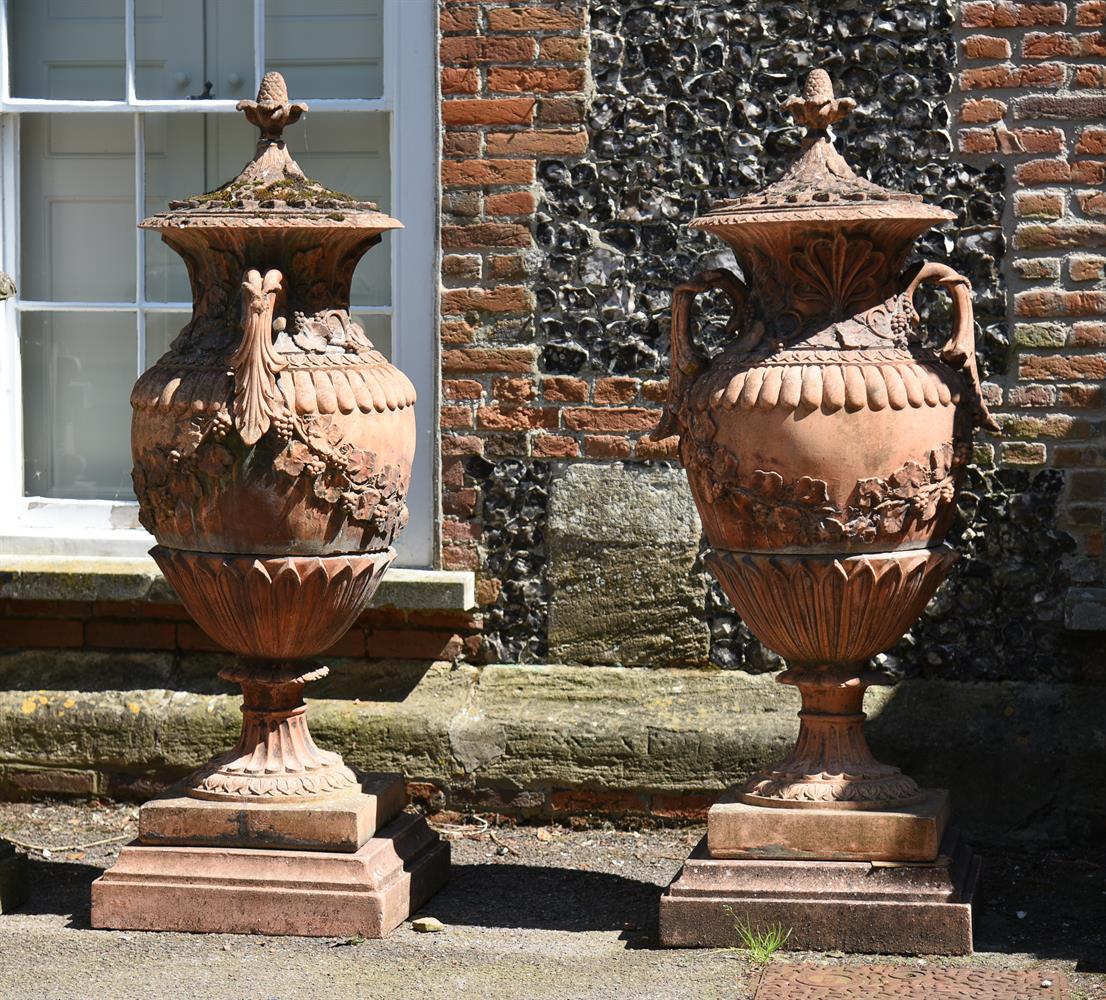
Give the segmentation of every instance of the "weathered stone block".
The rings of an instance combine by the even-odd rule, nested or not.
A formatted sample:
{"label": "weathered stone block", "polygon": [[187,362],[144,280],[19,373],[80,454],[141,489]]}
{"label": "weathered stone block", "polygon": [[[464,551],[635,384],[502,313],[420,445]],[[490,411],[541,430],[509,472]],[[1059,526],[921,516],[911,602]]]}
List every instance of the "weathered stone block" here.
{"label": "weathered stone block", "polygon": [[619,464],[606,466],[575,465],[553,480],[550,498],[548,540],[550,555],[549,647],[551,657],[565,662],[637,665],[704,665],[709,655],[709,628],[702,616],[709,581],[695,566],[701,537],[700,522],[682,469],[632,467]]}

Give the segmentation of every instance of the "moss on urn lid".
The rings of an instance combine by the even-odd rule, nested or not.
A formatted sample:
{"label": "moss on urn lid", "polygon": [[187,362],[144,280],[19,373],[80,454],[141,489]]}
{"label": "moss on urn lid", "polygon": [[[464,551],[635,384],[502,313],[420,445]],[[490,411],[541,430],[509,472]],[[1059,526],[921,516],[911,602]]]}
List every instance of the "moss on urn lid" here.
{"label": "moss on urn lid", "polygon": [[285,127],[296,122],[308,109],[306,103],[289,102],[285,82],[280,73],[270,72],[263,77],[256,101],[241,100],[236,107],[261,131],[254,157],[233,180],[201,195],[169,203],[169,210],[142,220],[141,229],[224,228],[270,229],[279,228],[344,228],[378,233],[389,229],[402,228],[402,223],[379,211],[374,203],[331,189],[307,177],[289,153],[282,134]]}
{"label": "moss on urn lid", "polygon": [[690,222],[691,228],[710,231],[727,229],[746,224],[844,222],[884,219],[901,224],[906,223],[921,232],[938,222],[954,218],[954,214],[942,208],[924,203],[919,195],[888,190],[857,175],[834,147],[827,127],[846,116],[856,107],[852,98],[835,98],[830,78],[824,70],[814,69],[806,80],[802,96],[792,96],[783,104],[797,123],[807,128],[798,158],[779,180],[759,191],[733,199],[716,202],[708,212]]}

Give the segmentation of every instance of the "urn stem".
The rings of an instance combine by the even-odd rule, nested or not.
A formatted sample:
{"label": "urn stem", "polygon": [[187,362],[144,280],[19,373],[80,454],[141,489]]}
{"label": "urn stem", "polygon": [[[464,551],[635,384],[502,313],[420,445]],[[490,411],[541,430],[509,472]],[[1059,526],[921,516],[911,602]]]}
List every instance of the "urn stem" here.
{"label": "urn stem", "polygon": [[784,759],[752,777],[744,788],[742,799],[752,804],[784,807],[893,808],[917,801],[921,793],[916,783],[895,767],[881,763],[874,757],[864,734],[863,700],[868,685],[888,683],[889,678],[858,663],[850,666],[837,664],[824,668],[793,668],[778,676],[778,682],[798,687],[801,696],[800,729],[795,746]]}
{"label": "urn stem", "polygon": [[276,797],[295,800],[355,788],[359,783],[353,771],[345,766],[339,754],[317,748],[307,723],[307,708],[302,696],[304,683],[327,676],[328,668],[293,662],[247,661],[242,666],[219,672],[223,679],[239,682],[243,690],[242,727],[237,746],[213,759],[189,778],[187,793],[194,798],[224,801],[253,802]]}

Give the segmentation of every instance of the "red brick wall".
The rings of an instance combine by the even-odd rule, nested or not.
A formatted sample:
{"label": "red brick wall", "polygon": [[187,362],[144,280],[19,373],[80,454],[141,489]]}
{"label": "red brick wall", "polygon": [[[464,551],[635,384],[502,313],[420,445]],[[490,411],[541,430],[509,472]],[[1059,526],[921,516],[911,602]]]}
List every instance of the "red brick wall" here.
{"label": "red brick wall", "polygon": [[1077,537],[1082,557],[1101,558],[1106,507],[1106,396],[1106,115],[1106,0],[1067,2],[965,2],[961,8],[959,149],[971,161],[1004,161],[1011,178],[1012,195],[1005,227],[1009,241],[1006,264],[1012,292],[1011,313],[1012,358],[1005,377],[994,390],[1001,398],[1003,437],[998,456],[1004,464],[1057,467],[1067,471],[1065,527]]}
{"label": "red brick wall", "polygon": [[[570,161],[586,150],[588,139],[582,123],[588,88],[587,9],[582,0],[559,2],[488,2],[484,0],[445,0],[441,16],[441,71],[443,138],[442,288],[441,299],[443,356],[442,454],[444,492],[443,565],[453,568],[478,568],[478,527],[472,520],[480,500],[473,488],[464,488],[462,468],[466,456],[613,459],[657,456],[670,450],[641,439],[655,424],[658,412],[640,404],[657,402],[664,398],[665,384],[631,378],[538,376],[532,330],[535,291],[529,283],[535,214],[542,196],[535,172],[540,156]],[[498,580],[481,580],[477,593],[482,602],[494,601]]]}
{"label": "red brick wall", "polygon": [[[138,601],[55,601],[0,600],[0,652],[23,649],[72,648],[186,653],[195,651],[218,652],[224,649],[207,636],[179,604]],[[479,615],[463,612],[427,612],[382,608],[365,611],[341,640],[320,656],[429,660],[451,660],[473,655],[478,647],[481,624]]]}

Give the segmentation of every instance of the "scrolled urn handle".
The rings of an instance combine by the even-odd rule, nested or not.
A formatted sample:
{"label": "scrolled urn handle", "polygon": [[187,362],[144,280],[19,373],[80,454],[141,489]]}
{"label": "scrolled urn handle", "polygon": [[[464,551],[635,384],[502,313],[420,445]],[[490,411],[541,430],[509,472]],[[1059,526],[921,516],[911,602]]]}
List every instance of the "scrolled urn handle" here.
{"label": "scrolled urn handle", "polygon": [[283,411],[284,403],[277,386],[276,375],[288,364],[273,347],[272,325],[277,293],[282,288],[283,276],[279,270],[271,269],[262,276],[258,270],[250,269],[243,280],[242,338],[230,361],[234,382],[234,395],[232,413],[234,424],[245,444],[253,445],[268,431],[273,419]]}
{"label": "scrolled urn handle", "polygon": [[676,288],[673,293],[671,331],[671,366],[668,396],[661,419],[651,436],[655,441],[678,432],[678,416],[691,381],[709,365],[709,359],[695,342],[692,330],[695,299],[699,293],[714,289],[723,291],[732,301],[732,313],[726,332],[733,333],[739,328],[748,294],[745,284],[732,272],[725,268],[702,272]]}
{"label": "scrolled urn handle", "polygon": [[935,283],[947,290],[952,298],[954,326],[951,336],[937,352],[946,364],[965,373],[973,396],[972,401],[974,424],[997,433],[1000,429],[989,412],[983,397],[976,359],[972,292],[969,280],[947,265],[934,262],[925,262],[920,265],[916,272],[904,275],[903,295],[911,302],[918,287],[925,282]]}

